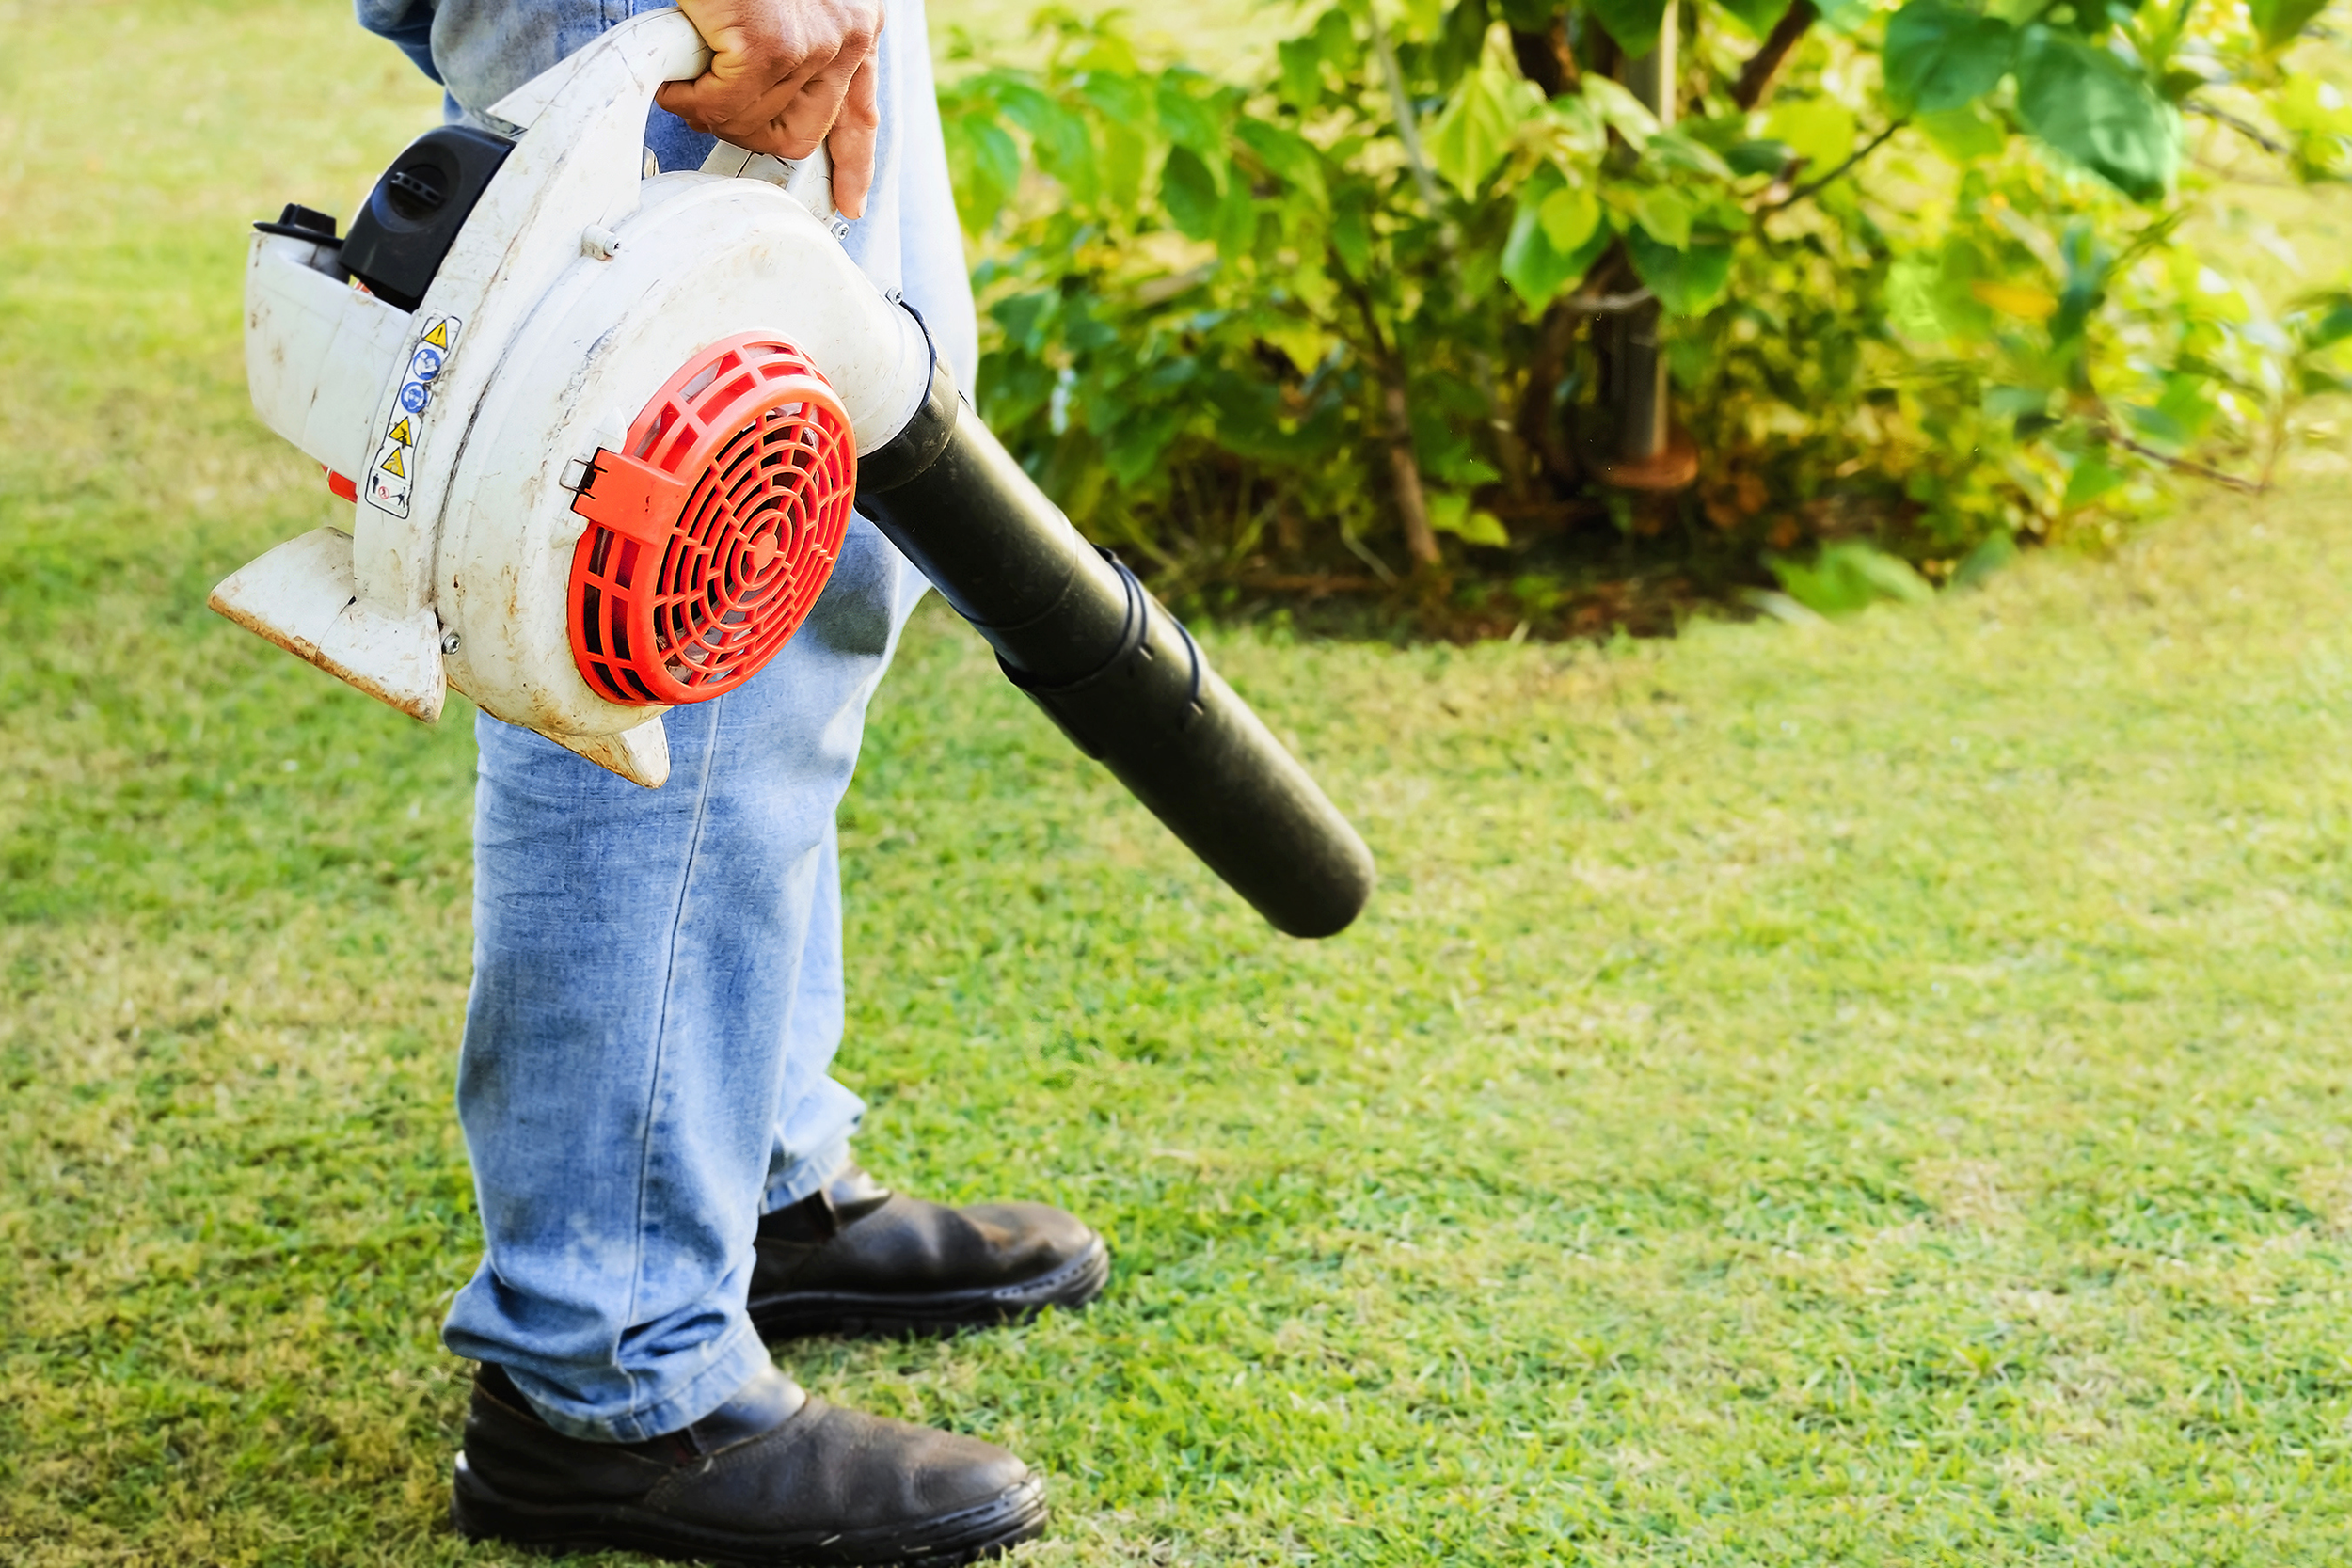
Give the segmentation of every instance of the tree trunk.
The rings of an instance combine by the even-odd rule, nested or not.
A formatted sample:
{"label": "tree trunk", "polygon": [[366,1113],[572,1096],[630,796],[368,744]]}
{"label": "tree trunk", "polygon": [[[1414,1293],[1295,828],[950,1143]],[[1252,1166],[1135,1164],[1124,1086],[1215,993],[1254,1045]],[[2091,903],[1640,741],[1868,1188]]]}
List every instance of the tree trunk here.
{"label": "tree trunk", "polygon": [[1565,16],[1555,17],[1548,31],[1533,32],[1515,29],[1510,33],[1514,54],[1522,74],[1541,89],[1548,99],[1577,90],[1581,76],[1567,37]]}
{"label": "tree trunk", "polygon": [[1736,105],[1743,111],[1756,107],[1766,97],[1779,70],[1819,16],[1814,0],[1792,0],[1756,55],[1743,67],[1731,93]]}
{"label": "tree trunk", "polygon": [[[1616,365],[1620,463],[1639,465],[1654,461],[1666,450],[1670,426],[1667,378],[1659,342],[1660,306],[1653,301],[1610,324]],[[1677,118],[1678,5],[1667,0],[1657,45],[1650,54],[1623,60],[1620,72],[1627,87],[1655,114],[1661,126],[1673,127]],[[1792,0],[1792,4],[1808,4],[1810,0]]]}
{"label": "tree trunk", "polygon": [[1564,432],[1556,397],[1580,317],[1555,300],[1539,323],[1520,407],[1521,443],[1535,453],[1556,492],[1565,495],[1576,486],[1581,469]]}
{"label": "tree trunk", "polygon": [[1405,534],[1407,551],[1417,568],[1434,568],[1441,560],[1428,515],[1414,447],[1408,402],[1401,367],[1393,367],[1384,380],[1384,404],[1388,428],[1388,451],[1394,485],[1396,505]]}

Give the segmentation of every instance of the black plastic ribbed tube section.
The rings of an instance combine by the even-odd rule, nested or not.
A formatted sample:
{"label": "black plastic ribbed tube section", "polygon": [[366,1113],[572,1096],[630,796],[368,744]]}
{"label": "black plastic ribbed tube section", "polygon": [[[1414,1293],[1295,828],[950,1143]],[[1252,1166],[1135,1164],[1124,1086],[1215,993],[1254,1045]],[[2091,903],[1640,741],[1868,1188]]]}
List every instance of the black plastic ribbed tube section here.
{"label": "black plastic ribbed tube section", "polygon": [[1251,709],[1211,669],[1188,633],[1120,564],[1088,544],[968,407],[960,407],[942,373],[930,402],[904,435],[862,464],[859,506],[995,649],[1002,668],[1086,753],[1103,762],[1173,833],[1279,929],[1299,938],[1332,936],[1353,921],[1370,895],[1375,864],[1363,840]]}

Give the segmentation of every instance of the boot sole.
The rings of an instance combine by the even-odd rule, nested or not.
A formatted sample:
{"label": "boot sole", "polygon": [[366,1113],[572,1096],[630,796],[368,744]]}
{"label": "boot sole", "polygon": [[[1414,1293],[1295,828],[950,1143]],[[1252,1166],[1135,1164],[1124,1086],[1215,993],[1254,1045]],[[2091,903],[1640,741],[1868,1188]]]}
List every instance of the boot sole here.
{"label": "boot sole", "polygon": [[634,1507],[597,1504],[548,1505],[502,1497],[473,1474],[461,1452],[453,1472],[451,1516],[456,1533],[469,1540],[493,1539],[543,1554],[626,1549],[672,1560],[715,1561],[768,1568],[878,1568],[893,1564],[920,1564],[924,1568],[955,1568],[994,1556],[1041,1532],[1047,1518],[1042,1478],[1034,1475],[983,1505],[905,1525],[851,1531],[828,1530],[748,1534],[696,1526]]}
{"label": "boot sole", "polygon": [[973,1327],[998,1326],[1032,1319],[1048,1307],[1076,1310],[1100,1296],[1109,1278],[1110,1259],[1106,1244],[1098,1236],[1087,1251],[1053,1271],[1031,1279],[995,1287],[919,1294],[892,1294],[831,1291],[785,1292],[750,1301],[747,1311],[765,1342],[828,1334],[854,1338],[906,1338],[945,1336]]}

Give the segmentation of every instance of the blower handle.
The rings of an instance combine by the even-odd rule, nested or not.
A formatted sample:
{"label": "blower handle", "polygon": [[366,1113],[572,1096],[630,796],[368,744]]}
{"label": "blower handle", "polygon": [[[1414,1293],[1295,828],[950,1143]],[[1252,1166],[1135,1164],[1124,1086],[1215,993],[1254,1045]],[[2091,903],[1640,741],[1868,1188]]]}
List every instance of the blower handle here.
{"label": "blower handle", "polygon": [[[633,189],[643,170],[642,137],[634,129],[620,134],[623,120],[638,127],[663,83],[693,80],[708,71],[715,54],[682,10],[646,11],[608,30],[597,40],[489,106],[490,118],[527,131],[550,115],[563,126],[559,139],[572,158],[598,171],[590,179],[603,188],[577,203],[580,211],[627,211],[635,204]],[[745,175],[782,186],[839,236],[832,202],[829,161],[822,147],[809,158],[787,164],[721,140],[703,171],[723,175]],[[634,103],[632,115],[614,112],[624,102]]]}
{"label": "blower handle", "polygon": [[665,82],[693,80],[707,72],[715,55],[684,12],[671,8],[642,14],[608,29],[595,43],[575,53],[488,106],[490,118],[528,130],[575,85],[618,69],[622,79],[594,83],[594,94],[574,108],[582,120],[599,118],[614,95],[639,96],[649,109],[655,91]]}
{"label": "blower handle", "polygon": [[715,53],[682,10],[671,9],[649,14],[660,32],[660,45],[664,52],[656,63],[661,82],[695,80],[707,71]]}

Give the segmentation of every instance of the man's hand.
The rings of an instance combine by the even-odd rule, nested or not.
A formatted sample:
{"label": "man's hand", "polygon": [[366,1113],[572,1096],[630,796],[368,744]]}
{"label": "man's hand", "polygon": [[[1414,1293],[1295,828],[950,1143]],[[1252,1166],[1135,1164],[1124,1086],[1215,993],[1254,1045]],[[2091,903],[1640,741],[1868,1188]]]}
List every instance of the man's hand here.
{"label": "man's hand", "polygon": [[680,7],[713,50],[712,66],[700,79],[663,85],[656,102],[695,129],[753,150],[789,159],[807,157],[822,143],[831,154],[834,203],[847,218],[860,217],[872,180],[879,111],[876,50],[884,19],[882,0],[680,0]]}

